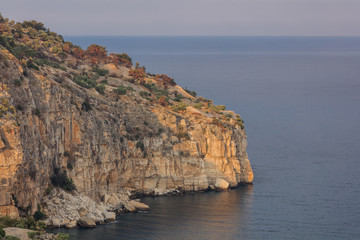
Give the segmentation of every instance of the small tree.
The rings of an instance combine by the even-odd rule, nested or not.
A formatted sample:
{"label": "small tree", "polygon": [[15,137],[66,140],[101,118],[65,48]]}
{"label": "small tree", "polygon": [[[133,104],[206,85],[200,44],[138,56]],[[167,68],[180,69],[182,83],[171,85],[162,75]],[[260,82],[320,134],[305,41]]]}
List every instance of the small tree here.
{"label": "small tree", "polygon": [[84,50],[77,46],[70,52],[76,57],[76,58],[81,59],[84,57]]}
{"label": "small tree", "polygon": [[67,53],[71,53],[71,49],[73,48],[73,44],[70,42],[65,42],[63,46],[61,47],[63,47],[63,51]]}
{"label": "small tree", "polygon": [[[0,227],[0,238],[6,237],[4,236],[6,235],[4,230]],[[0,20],[2,16],[0,14]]]}
{"label": "small tree", "polygon": [[87,112],[93,109],[92,108],[92,107],[90,103],[90,100],[87,96],[85,100],[82,104],[82,108],[81,109],[86,111]]}
{"label": "small tree", "polygon": [[118,54],[114,53],[110,53],[110,59],[114,64],[119,65],[123,65],[127,67],[131,67],[132,65],[132,60],[126,53]]}
{"label": "small tree", "polygon": [[176,85],[176,84],[173,78],[170,77],[165,74],[157,74],[156,77],[157,78],[161,80],[166,85],[168,84],[172,86]]}
{"label": "small tree", "polygon": [[107,57],[107,51],[105,48],[105,47],[97,45],[98,44],[93,44],[89,46],[85,52],[85,56],[90,60],[92,64],[96,64],[103,60],[105,60]]}
{"label": "small tree", "polygon": [[44,26],[44,24],[40,22],[34,21],[36,20],[32,20],[30,21],[24,21],[22,24],[24,28],[28,28],[30,27],[35,29],[39,31],[40,30],[46,31],[45,30],[47,29]]}
{"label": "small tree", "polygon": [[105,94],[105,85],[101,84],[99,86],[98,84],[95,88],[97,92],[103,95]]}
{"label": "small tree", "polygon": [[0,12],[0,23],[4,23],[5,21],[5,20]]}
{"label": "small tree", "polygon": [[139,80],[143,80],[145,78],[146,74],[144,68],[140,67],[140,68],[131,69],[129,72],[129,75],[133,77],[135,79]]}

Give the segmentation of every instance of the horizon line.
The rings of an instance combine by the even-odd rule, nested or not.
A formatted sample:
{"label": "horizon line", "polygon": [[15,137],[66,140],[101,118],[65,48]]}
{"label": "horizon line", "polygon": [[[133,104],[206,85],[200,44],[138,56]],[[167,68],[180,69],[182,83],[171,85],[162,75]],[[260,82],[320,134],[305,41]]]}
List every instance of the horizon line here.
{"label": "horizon line", "polygon": [[62,36],[67,37],[275,37],[273,38],[280,37],[304,37],[309,38],[316,37],[320,37],[329,38],[327,37],[336,38],[349,38],[353,37],[355,38],[359,37],[360,39],[360,35],[308,35],[86,35],[79,35],[65,34],[61,34]]}

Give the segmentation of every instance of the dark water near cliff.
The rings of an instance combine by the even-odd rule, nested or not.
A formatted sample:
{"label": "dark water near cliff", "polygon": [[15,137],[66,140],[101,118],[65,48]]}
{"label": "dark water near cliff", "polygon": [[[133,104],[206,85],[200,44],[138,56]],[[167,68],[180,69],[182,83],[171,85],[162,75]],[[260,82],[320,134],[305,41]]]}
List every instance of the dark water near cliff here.
{"label": "dark water near cliff", "polygon": [[109,51],[126,52],[153,73],[165,73],[175,78],[176,82],[219,104],[223,104],[239,113],[245,121],[249,144],[248,151],[255,175],[254,185],[240,188],[231,192],[198,194],[179,197],[150,198],[143,200],[151,206],[151,212],[122,216],[117,223],[101,226],[91,230],[65,230],[75,239],[358,239],[360,235],[360,44],[360,38],[311,38],[221,37],[66,37],[70,40],[84,47],[94,42],[106,46]]}

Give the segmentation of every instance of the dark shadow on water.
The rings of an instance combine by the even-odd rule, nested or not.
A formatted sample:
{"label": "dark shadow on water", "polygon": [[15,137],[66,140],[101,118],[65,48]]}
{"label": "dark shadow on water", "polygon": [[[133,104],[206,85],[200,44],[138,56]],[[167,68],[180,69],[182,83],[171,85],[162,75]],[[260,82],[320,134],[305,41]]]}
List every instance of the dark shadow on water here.
{"label": "dark shadow on water", "polygon": [[141,200],[151,206],[150,212],[142,212],[134,214],[121,215],[116,223],[98,226],[96,229],[81,229],[81,228],[69,230],[65,229],[57,229],[53,232],[67,232],[71,237],[71,239],[124,239],[191,239],[246,239],[244,233],[249,231],[249,223],[251,223],[251,214],[253,194],[253,185],[240,187],[228,192],[188,193],[182,196],[167,197],[145,198]]}

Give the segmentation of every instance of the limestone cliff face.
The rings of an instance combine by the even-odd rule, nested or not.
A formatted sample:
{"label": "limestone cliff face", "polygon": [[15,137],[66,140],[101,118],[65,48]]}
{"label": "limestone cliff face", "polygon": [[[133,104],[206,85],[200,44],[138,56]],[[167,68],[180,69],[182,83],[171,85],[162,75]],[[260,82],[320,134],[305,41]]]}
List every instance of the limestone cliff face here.
{"label": "limestone cliff face", "polygon": [[[171,86],[167,89],[169,96],[181,94],[187,103],[186,109],[175,111],[169,106],[164,106],[142,97],[141,92],[150,92],[144,85],[129,82],[123,77],[107,77],[108,84],[103,95],[99,94],[94,90],[85,89],[74,83],[69,72],[78,72],[80,68],[72,69],[67,66],[65,70],[44,66],[38,70],[27,68],[4,48],[0,50],[0,98],[7,107],[0,119],[0,215],[18,215],[17,209],[35,211],[37,205],[42,203],[55,168],[66,170],[69,177],[73,180],[78,191],[99,203],[104,195],[116,193],[125,188],[135,192],[146,194],[163,194],[169,191],[179,189],[187,191],[195,191],[204,190],[215,183],[218,178],[226,179],[233,188],[240,183],[252,183],[253,175],[246,151],[247,143],[245,131],[234,116],[224,120],[224,116],[205,108],[194,108],[195,99],[178,86]],[[119,86],[131,87],[134,91],[124,95],[116,95],[112,90]],[[111,65],[101,65],[111,71],[122,71],[125,76],[129,73],[128,68]],[[145,78],[148,83],[158,84],[157,79]],[[85,102],[91,105],[91,110],[83,108]]]}

